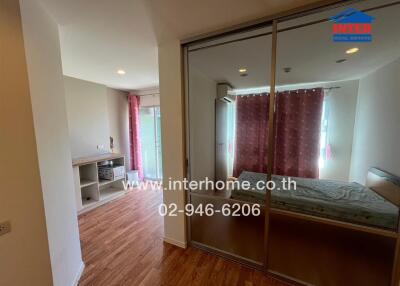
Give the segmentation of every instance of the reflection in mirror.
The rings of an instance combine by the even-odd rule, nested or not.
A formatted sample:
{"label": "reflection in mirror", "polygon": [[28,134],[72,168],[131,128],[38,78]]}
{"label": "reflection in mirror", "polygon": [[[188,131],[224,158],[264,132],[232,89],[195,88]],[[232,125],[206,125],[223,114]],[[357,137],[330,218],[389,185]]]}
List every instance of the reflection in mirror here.
{"label": "reflection in mirror", "polygon": [[[270,272],[281,274],[306,284],[319,285],[393,285],[392,269],[399,230],[400,157],[397,148],[400,137],[399,127],[400,85],[400,35],[397,30],[400,25],[400,6],[398,2],[369,0],[280,22],[278,28],[276,79],[276,93],[273,120],[274,130],[269,130],[270,79],[272,38],[270,27],[188,47],[188,151],[190,179],[240,183],[232,185],[190,188],[189,201],[195,209],[211,204],[220,211],[225,206],[260,206],[260,214],[236,217],[219,213],[208,216],[197,213],[190,217],[189,232],[192,244],[207,248],[254,265],[264,264]],[[265,221],[266,185],[256,185],[267,180],[268,158],[274,157],[272,170],[270,214]],[[367,32],[355,41],[333,41],[350,37],[341,24],[352,24],[358,32]],[[264,236],[266,221],[269,221],[268,237]],[[251,188],[244,188],[242,182],[248,182]],[[366,42],[369,32],[373,41]],[[268,247],[266,257],[264,246],[267,242]],[[267,146],[272,137],[274,144]]]}
{"label": "reflection in mirror", "polygon": [[[400,5],[380,7],[384,1],[362,1],[355,6],[345,7],[284,22],[278,25],[277,68],[277,90],[275,112],[275,134],[273,180],[277,186],[271,193],[271,210],[272,214],[269,241],[269,269],[315,285],[390,285],[395,240],[386,239],[387,232],[396,234],[398,230],[398,202],[390,199],[399,191],[400,158],[396,149],[400,138],[398,123],[400,119],[398,109],[400,105],[400,35],[397,30],[400,25]],[[333,42],[334,23],[330,21],[307,22],[307,20],[323,20],[340,14],[338,24],[361,22],[372,26],[372,42]],[[373,178],[385,185],[385,191],[372,185],[369,178]],[[365,14],[352,8],[369,9]],[[325,225],[329,223],[339,227],[333,228]],[[291,181],[284,187],[282,180]],[[381,261],[372,267],[371,261]],[[369,232],[377,233],[381,236],[372,236]],[[363,230],[357,233],[349,228]]]}
{"label": "reflection in mirror", "polygon": [[265,90],[269,84],[271,52],[271,27],[267,27],[246,33],[242,33],[204,44],[189,47],[188,58],[188,103],[189,167],[190,179],[197,181],[207,180],[226,183],[224,187],[202,185],[191,189],[189,200],[195,209],[212,204],[214,209],[220,211],[229,209],[232,213],[237,209],[238,216],[216,213],[211,216],[195,214],[190,217],[190,234],[191,242],[201,246],[205,246],[254,265],[261,265],[264,260],[264,224],[265,192],[252,192],[253,200],[247,200],[247,196],[243,197],[244,190],[239,186],[241,181],[246,179],[246,170],[261,173],[266,172],[267,153],[268,94]]}
{"label": "reflection in mirror", "polygon": [[[398,81],[388,76],[382,83],[377,80],[386,73],[393,75],[400,56],[400,37],[396,30],[399,23],[398,17],[399,5],[369,11],[365,16],[374,19],[372,42],[362,43],[343,42],[345,43],[332,42],[332,22],[324,22],[278,33],[277,92],[275,123],[276,139],[274,151],[275,158],[274,171],[275,175],[305,178],[312,180],[298,180],[298,185],[313,191],[310,196],[320,195],[325,197],[327,190],[332,197],[328,204],[338,204],[333,200],[339,200],[342,206],[351,209],[351,213],[344,212],[336,213],[336,206],[331,210],[327,207],[320,210],[326,216],[367,225],[389,229],[397,229],[397,209],[384,204],[374,206],[393,214],[385,219],[378,218],[371,212],[369,216],[355,214],[358,208],[363,208],[362,204],[369,204],[376,200],[374,192],[370,192],[365,186],[368,171],[374,166],[391,173],[399,173],[399,168],[390,154],[396,141],[398,128],[390,133],[390,127],[395,125],[397,112],[394,108],[400,99],[394,88]],[[356,196],[361,192],[367,201],[360,201],[358,197],[350,201],[344,198]],[[312,214],[317,211],[302,205],[296,208]],[[365,1],[369,6],[380,1]],[[299,196],[303,197],[305,190],[300,190]],[[347,191],[346,196],[338,189]],[[292,46],[296,46],[296,53],[293,52]],[[282,207],[283,201],[276,204]],[[294,41],[296,37],[302,41]],[[388,112],[393,108],[393,113]]]}

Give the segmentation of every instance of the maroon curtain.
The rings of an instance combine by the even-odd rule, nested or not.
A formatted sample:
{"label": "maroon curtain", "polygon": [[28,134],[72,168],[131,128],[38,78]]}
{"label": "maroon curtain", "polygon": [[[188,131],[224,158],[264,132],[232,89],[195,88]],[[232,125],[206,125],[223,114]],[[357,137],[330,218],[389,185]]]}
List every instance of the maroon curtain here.
{"label": "maroon curtain", "polygon": [[243,170],[266,173],[267,171],[267,156],[268,120],[269,94],[266,93],[262,94],[243,96],[238,96],[236,103],[236,141],[233,174],[237,178]]}
{"label": "maroon curtain", "polygon": [[276,111],[275,124],[276,128],[274,173],[280,175],[310,178],[319,178],[319,168],[318,164],[320,147],[320,130],[324,96],[322,87],[316,89],[312,89],[282,92],[277,94],[276,101]]}
{"label": "maroon curtain", "polygon": [[[314,89],[290,91],[277,93],[275,117],[275,147],[274,174],[300,177],[319,178],[319,169],[318,165],[320,141],[320,128],[324,95],[322,88]],[[236,114],[236,144],[234,168],[234,176],[239,176],[242,171],[267,172],[268,115],[269,97],[267,93],[260,96],[238,96]]]}
{"label": "maroon curtain", "polygon": [[139,179],[142,180],[143,178],[143,173],[141,153],[140,134],[139,110],[140,96],[130,95],[128,97],[129,111],[130,145],[130,164],[131,170],[138,170],[139,175]]}

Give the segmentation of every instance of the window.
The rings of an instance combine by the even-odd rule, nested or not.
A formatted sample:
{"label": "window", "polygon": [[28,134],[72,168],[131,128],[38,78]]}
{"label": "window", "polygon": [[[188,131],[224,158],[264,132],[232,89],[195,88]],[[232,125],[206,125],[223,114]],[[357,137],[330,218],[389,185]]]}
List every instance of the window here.
{"label": "window", "polygon": [[326,166],[327,160],[329,157],[330,151],[330,147],[328,137],[328,126],[329,111],[328,104],[326,96],[323,103],[323,108],[321,120],[321,124],[320,143],[320,150],[319,167],[320,171],[322,169]]}

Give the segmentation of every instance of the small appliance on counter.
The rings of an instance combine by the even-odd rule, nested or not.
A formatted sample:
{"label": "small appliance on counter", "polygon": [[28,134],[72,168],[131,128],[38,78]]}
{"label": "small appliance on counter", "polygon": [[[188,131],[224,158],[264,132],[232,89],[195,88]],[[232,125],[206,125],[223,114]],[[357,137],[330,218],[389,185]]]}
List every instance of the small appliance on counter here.
{"label": "small appliance on counter", "polygon": [[114,166],[113,161],[105,161],[104,164],[98,166],[98,173],[99,179],[108,180],[112,180],[112,181],[120,179],[125,178],[125,167],[120,165],[115,165]]}

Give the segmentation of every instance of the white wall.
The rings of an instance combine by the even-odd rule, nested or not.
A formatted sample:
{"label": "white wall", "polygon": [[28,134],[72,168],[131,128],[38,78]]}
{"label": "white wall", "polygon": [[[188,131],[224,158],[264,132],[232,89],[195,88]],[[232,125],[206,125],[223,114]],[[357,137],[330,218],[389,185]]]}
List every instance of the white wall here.
{"label": "white wall", "polygon": [[140,105],[141,107],[160,106],[160,95],[159,88],[157,87],[152,87],[154,88],[149,88],[138,90],[133,91],[132,94],[140,96]]}
{"label": "white wall", "polygon": [[[88,156],[109,151],[109,139],[110,133],[108,120],[107,97],[107,88],[103,85],[77,79],[65,76],[64,79],[69,129],[72,158]],[[105,150],[96,149],[98,145],[103,145]]]}
{"label": "white wall", "polygon": [[[70,138],[71,150],[73,158],[89,156],[101,153],[110,152],[110,146],[109,137],[114,136],[115,152],[120,152],[126,156],[127,161],[129,161],[129,114],[127,98],[128,93],[108,88],[104,85],[64,76],[64,80]],[[104,150],[97,149],[97,145],[104,145]]]}
{"label": "white wall", "polygon": [[159,94],[154,94],[150,95],[139,95],[140,97],[140,106],[143,107],[160,106],[160,98]]}
{"label": "white wall", "polygon": [[[182,73],[181,66],[181,52],[180,41],[176,39],[164,43],[159,45],[159,64],[160,86],[161,124],[162,129],[163,179],[163,184],[167,187],[169,178],[176,180],[182,180],[185,176],[184,136],[183,105],[184,104],[181,77]],[[164,240],[168,242],[182,247],[186,247],[186,238],[185,217],[182,213],[175,217],[169,216],[164,216]],[[185,190],[172,190],[174,191],[163,190],[163,201],[167,204],[175,203],[179,209],[183,209],[185,202]]]}
{"label": "white wall", "polygon": [[11,224],[11,232],[0,237],[0,284],[6,286],[52,286],[52,276],[42,193],[31,104],[20,15],[19,2],[14,0],[2,0],[0,4],[0,59],[0,128],[1,132],[0,149],[1,162],[0,167],[0,178],[1,182],[0,195],[0,223],[9,220]]}
{"label": "white wall", "polygon": [[328,128],[328,141],[331,146],[332,153],[332,157],[325,162],[325,166],[320,171],[320,179],[329,179],[345,181],[349,181],[349,174],[350,170],[354,127],[358,89],[358,80],[353,81],[337,82],[324,85],[325,87],[340,86],[340,89],[333,89],[327,92],[326,102],[329,107]]}
{"label": "white wall", "polygon": [[354,135],[352,159],[350,177],[351,179],[360,183],[365,183],[367,171],[371,167],[378,167],[383,169],[396,175],[400,175],[400,154],[399,150],[400,134],[400,114],[399,110],[400,106],[400,59],[383,67],[360,80]]}
{"label": "white wall", "polygon": [[125,154],[126,158],[126,164],[129,171],[130,168],[130,150],[129,146],[130,142],[129,131],[129,108],[128,104],[127,93],[125,92],[109,88],[107,88],[107,104],[110,136],[114,137],[114,152],[119,153]]}
{"label": "white wall", "polygon": [[203,180],[207,177],[213,181],[215,177],[215,102],[217,94],[217,83],[191,66],[190,65],[189,87],[190,95],[188,100],[189,108],[189,113],[190,152],[191,180]]}
{"label": "white wall", "polygon": [[35,129],[40,171],[48,234],[49,245],[54,286],[71,286],[76,282],[83,268],[75,203],[71,156],[70,150],[64,89],[58,31],[58,26],[40,5],[38,1],[20,0],[23,20],[24,36]]}

